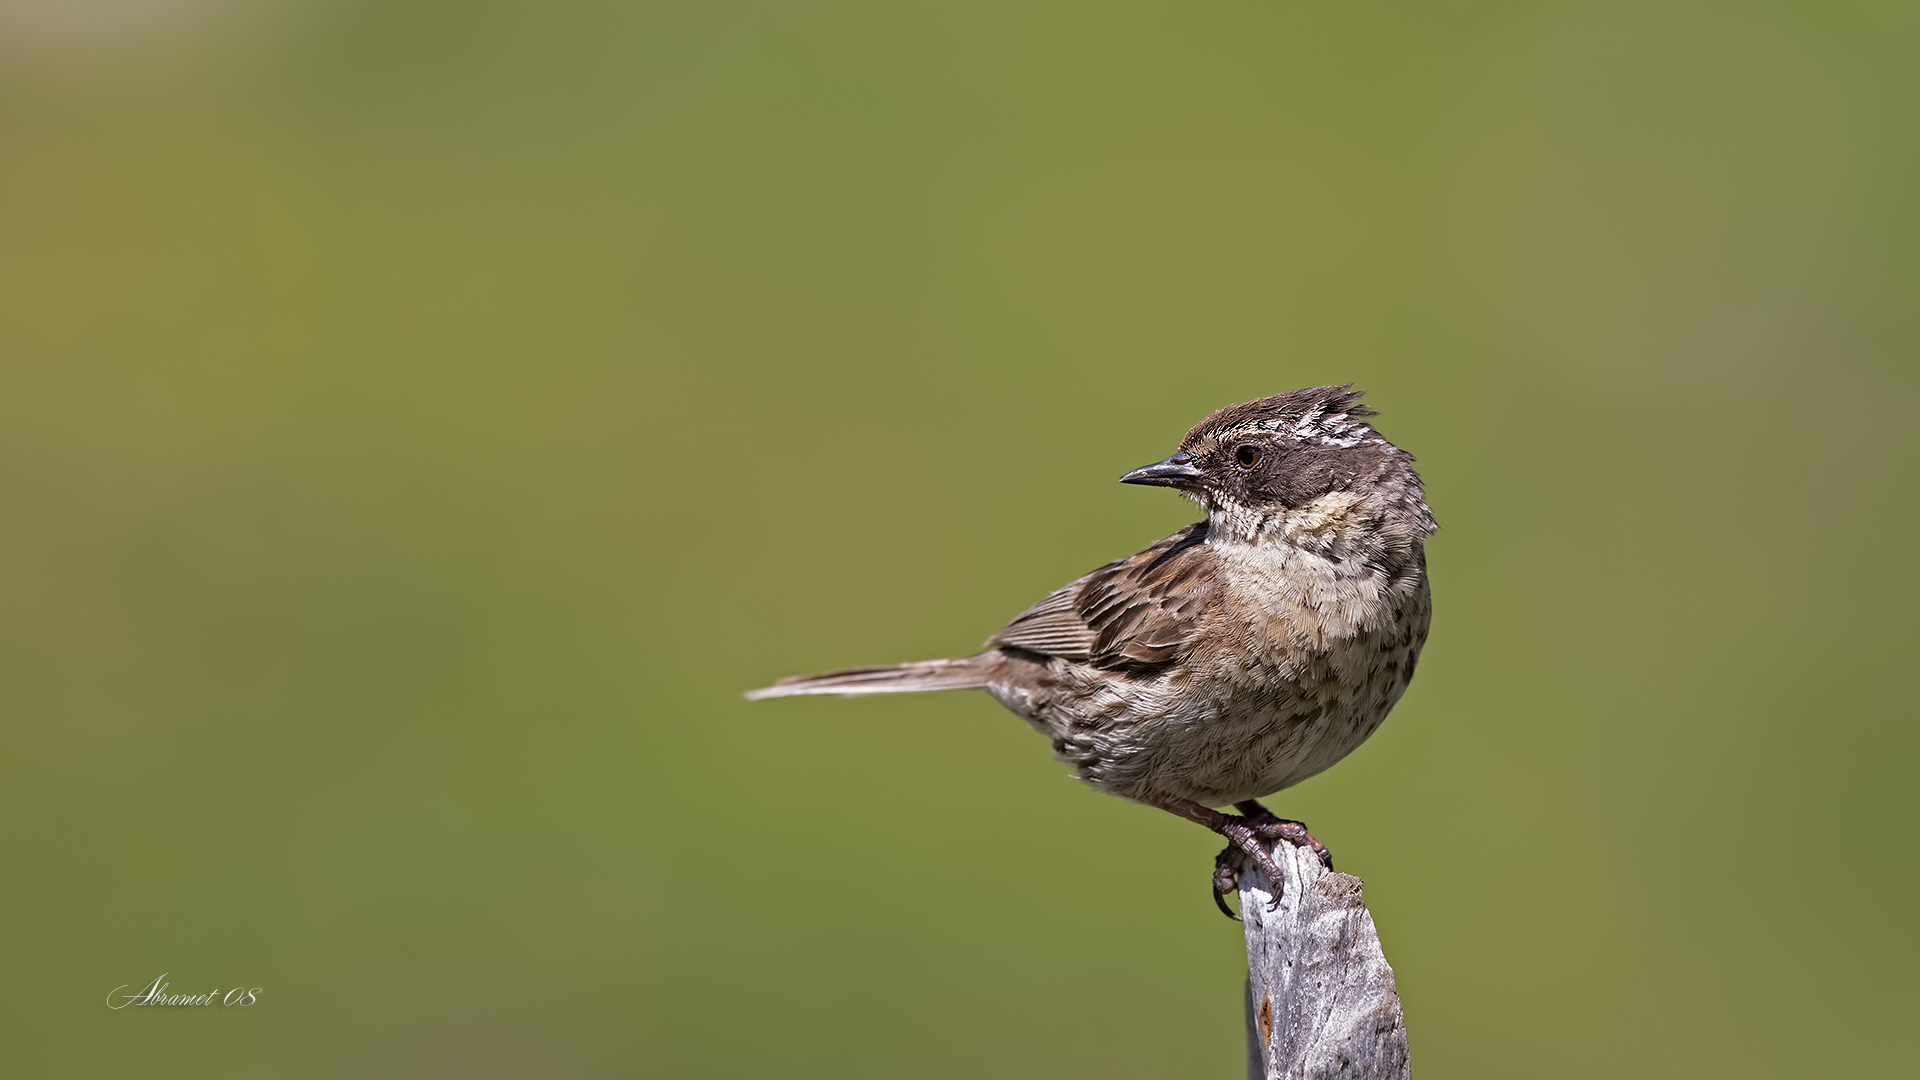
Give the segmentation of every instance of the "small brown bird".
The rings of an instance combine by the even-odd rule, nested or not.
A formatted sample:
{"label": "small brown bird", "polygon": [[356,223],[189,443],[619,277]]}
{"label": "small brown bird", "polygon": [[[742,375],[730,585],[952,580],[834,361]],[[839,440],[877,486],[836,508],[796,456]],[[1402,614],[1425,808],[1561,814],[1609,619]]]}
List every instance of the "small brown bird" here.
{"label": "small brown bird", "polygon": [[[1222,911],[1243,857],[1255,859],[1276,883],[1282,878],[1261,841],[1279,839],[1312,848],[1331,867],[1331,857],[1300,823],[1277,818],[1256,800],[1323,772],[1369,738],[1410,684],[1432,614],[1422,543],[1437,528],[1409,455],[1376,433],[1357,391],[1340,386],[1299,390],[1221,409],[1192,429],[1172,456],[1122,475],[1121,482],[1174,488],[1203,507],[1207,516],[1134,556],[1106,565],[1047,596],[986,642],[986,651],[970,656],[786,679],[748,698],[983,688],[1051,739],[1055,754],[1092,787],[1172,812],[1223,835],[1230,843],[1217,859],[1212,888]],[[1233,804],[1244,817],[1214,809]]]}

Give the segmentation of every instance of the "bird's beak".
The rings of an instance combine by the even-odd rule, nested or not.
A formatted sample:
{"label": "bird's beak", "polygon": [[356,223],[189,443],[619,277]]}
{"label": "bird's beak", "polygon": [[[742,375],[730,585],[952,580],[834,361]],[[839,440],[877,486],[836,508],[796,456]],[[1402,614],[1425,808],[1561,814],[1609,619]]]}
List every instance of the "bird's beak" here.
{"label": "bird's beak", "polygon": [[1131,471],[1121,477],[1119,482],[1140,485],[1185,488],[1195,486],[1205,474],[1193,464],[1191,455],[1183,450],[1161,461]]}

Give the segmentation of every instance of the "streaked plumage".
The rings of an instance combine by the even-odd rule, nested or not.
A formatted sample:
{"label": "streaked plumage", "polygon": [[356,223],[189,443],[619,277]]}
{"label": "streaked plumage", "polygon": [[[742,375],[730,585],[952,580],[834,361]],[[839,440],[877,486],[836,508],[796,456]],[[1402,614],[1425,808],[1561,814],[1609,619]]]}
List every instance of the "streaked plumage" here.
{"label": "streaked plumage", "polygon": [[[1125,481],[1177,487],[1207,510],[1207,519],[1060,588],[1014,619],[973,656],[788,679],[749,697],[983,688],[1051,739],[1056,754],[1093,787],[1169,810],[1222,832],[1246,855],[1265,859],[1255,839],[1278,836],[1311,844],[1303,829],[1284,830],[1253,801],[1328,769],[1373,733],[1408,686],[1431,620],[1423,541],[1436,528],[1408,454],[1387,442],[1365,420],[1372,414],[1349,387],[1321,387],[1265,398],[1216,411],[1189,432],[1175,456],[1122,477]],[[1250,815],[1241,819],[1210,809],[1231,803]]]}

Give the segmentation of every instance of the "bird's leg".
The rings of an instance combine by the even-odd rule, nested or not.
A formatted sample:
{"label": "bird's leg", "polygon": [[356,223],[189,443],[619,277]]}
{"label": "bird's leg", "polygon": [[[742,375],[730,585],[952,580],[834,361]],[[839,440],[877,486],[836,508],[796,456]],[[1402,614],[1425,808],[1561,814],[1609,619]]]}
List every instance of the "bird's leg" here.
{"label": "bird's leg", "polygon": [[1313,839],[1302,823],[1278,819],[1258,803],[1251,801],[1236,804],[1247,816],[1235,817],[1191,800],[1158,796],[1142,801],[1204,826],[1228,839],[1230,845],[1216,857],[1212,883],[1215,904],[1230,918],[1238,918],[1225,903],[1224,896],[1237,890],[1237,876],[1245,858],[1250,858],[1265,871],[1274,885],[1275,895],[1268,908],[1277,907],[1283,877],[1264,841],[1282,840],[1313,849],[1327,866],[1331,865],[1326,849]]}
{"label": "bird's leg", "polygon": [[[1331,870],[1333,865],[1330,852],[1310,834],[1302,822],[1279,818],[1257,801],[1248,800],[1234,804],[1254,835],[1265,841],[1283,841],[1312,851],[1326,868]],[[1244,867],[1244,852],[1239,848],[1230,845],[1216,856],[1213,885],[1216,905],[1225,911],[1224,894],[1237,890],[1238,874]],[[1271,865],[1262,863],[1274,885],[1275,893],[1268,909],[1276,908],[1280,899],[1281,878],[1275,877]]]}
{"label": "bird's leg", "polygon": [[1326,869],[1333,870],[1333,861],[1329,850],[1310,834],[1303,823],[1288,819],[1280,819],[1255,799],[1234,804],[1252,825],[1261,831],[1262,838],[1284,840],[1298,846],[1312,850]]}

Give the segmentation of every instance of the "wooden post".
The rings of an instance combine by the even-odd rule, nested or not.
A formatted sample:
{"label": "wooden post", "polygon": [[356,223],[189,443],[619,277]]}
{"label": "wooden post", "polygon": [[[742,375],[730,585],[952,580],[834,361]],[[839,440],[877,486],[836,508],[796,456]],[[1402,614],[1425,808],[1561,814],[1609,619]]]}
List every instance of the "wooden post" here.
{"label": "wooden post", "polygon": [[1326,870],[1313,854],[1282,841],[1272,851],[1284,878],[1281,903],[1269,912],[1273,886],[1263,870],[1251,866],[1239,875],[1239,894],[1249,965],[1246,1005],[1250,1079],[1273,1080],[1408,1080],[1410,1069],[1404,1018],[1392,971],[1384,957],[1372,917],[1363,903],[1360,878]]}

